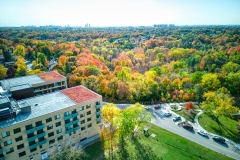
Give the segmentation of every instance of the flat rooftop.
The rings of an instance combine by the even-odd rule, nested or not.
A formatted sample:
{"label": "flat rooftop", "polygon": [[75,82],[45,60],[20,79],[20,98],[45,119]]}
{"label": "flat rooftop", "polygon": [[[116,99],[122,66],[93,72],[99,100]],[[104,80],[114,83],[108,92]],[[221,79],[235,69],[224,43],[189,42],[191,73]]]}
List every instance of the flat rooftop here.
{"label": "flat rooftop", "polygon": [[[29,104],[31,105],[31,112],[23,114],[22,115],[20,111],[17,112],[17,116],[13,119],[0,122],[0,129],[26,121],[51,113],[70,107],[82,102],[91,100],[97,98],[101,97],[102,96],[82,86],[78,86],[76,87],[70,88],[59,91],[46,94],[29,98],[17,101],[19,105],[20,104],[24,104],[23,105],[22,107]],[[79,98],[79,96],[85,97],[78,100],[77,100],[72,97]],[[77,94],[74,97],[73,94]]]}
{"label": "flat rooftop", "polygon": [[5,97],[0,97],[0,104],[6,103],[11,101],[7,98],[9,97],[7,97],[3,96]]}
{"label": "flat rooftop", "polygon": [[30,88],[33,86],[29,84],[21,84],[19,85],[10,87],[10,91],[15,91],[25,89]]}
{"label": "flat rooftop", "polygon": [[54,80],[65,78],[65,77],[56,72],[52,71],[53,72],[41,73],[37,75],[33,75],[20,77],[8,79],[2,80],[0,82],[5,90],[10,90],[11,87],[18,86],[24,84],[28,84],[32,85],[41,83]]}

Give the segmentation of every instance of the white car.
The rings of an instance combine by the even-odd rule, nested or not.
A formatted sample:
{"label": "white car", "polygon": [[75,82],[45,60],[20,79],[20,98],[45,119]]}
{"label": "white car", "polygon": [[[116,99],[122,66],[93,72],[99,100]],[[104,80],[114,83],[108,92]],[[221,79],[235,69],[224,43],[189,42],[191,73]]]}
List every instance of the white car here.
{"label": "white car", "polygon": [[200,130],[197,131],[199,135],[206,136],[207,138],[208,134],[208,133],[204,131]]}
{"label": "white car", "polygon": [[163,116],[167,116],[166,117],[173,115],[169,112],[167,112],[163,114],[165,115]]}

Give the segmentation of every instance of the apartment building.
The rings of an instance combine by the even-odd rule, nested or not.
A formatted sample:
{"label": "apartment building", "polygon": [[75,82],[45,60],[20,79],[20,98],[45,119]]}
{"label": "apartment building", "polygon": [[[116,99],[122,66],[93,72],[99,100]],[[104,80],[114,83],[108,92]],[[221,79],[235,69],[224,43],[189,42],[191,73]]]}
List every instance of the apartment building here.
{"label": "apartment building", "polygon": [[0,120],[0,160],[11,160],[15,159],[24,160],[39,160],[48,159],[48,151],[52,146],[60,144],[64,138],[70,139],[77,143],[81,141],[89,139],[99,133],[101,124],[101,115],[100,110],[102,102],[102,96],[82,86],[78,86],[76,87],[70,88],[25,99],[20,100],[15,103],[11,102],[8,97],[0,97],[0,117],[3,117]]}
{"label": "apartment building", "polygon": [[40,95],[60,90],[67,88],[66,77],[65,77],[60,74],[53,71],[52,72],[48,72],[35,75],[20,77],[9,79],[1,80],[0,83],[0,95],[4,95],[6,94],[11,96],[15,99],[18,100],[31,97],[36,95]]}

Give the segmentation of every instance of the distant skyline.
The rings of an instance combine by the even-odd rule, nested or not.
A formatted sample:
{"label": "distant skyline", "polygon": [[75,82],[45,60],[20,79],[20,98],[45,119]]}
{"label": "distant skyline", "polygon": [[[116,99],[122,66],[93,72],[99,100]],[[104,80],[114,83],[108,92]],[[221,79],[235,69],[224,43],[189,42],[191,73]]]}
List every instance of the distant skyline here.
{"label": "distant skyline", "polygon": [[67,26],[65,25],[74,26],[80,26],[84,27],[88,22],[92,26],[98,26],[102,27],[107,26],[150,26],[156,24],[194,25],[240,25],[240,0],[0,0],[0,26],[28,26],[32,25],[39,26],[52,25]]}

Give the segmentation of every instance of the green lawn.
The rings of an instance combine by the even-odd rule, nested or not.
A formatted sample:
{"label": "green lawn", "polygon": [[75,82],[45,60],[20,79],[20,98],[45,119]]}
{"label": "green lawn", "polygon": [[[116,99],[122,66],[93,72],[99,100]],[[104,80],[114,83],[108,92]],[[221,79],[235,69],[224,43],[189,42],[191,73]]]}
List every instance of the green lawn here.
{"label": "green lawn", "polygon": [[208,131],[215,134],[220,135],[227,138],[232,140],[237,143],[240,143],[240,136],[237,129],[236,124],[237,126],[237,121],[231,119],[226,117],[219,117],[219,121],[223,124],[221,125],[219,125],[212,117],[207,115],[208,114],[201,114],[199,118],[199,122],[202,127]]}
{"label": "green lawn", "polygon": [[[214,159],[223,160],[232,159],[223,155],[206,148],[198,144],[179,136],[164,129],[158,127],[152,124],[148,124],[146,125],[142,125],[139,129],[137,134],[135,138],[126,141],[126,146],[125,144],[124,152],[121,152],[120,149],[114,152],[115,154],[114,160],[129,160],[127,159],[136,160],[159,160],[163,159],[168,160],[194,160],[199,159],[216,160]],[[90,157],[87,159],[92,160],[97,160],[108,159],[104,155],[101,146],[100,142],[86,148],[85,151]],[[153,132],[156,136],[155,139],[148,135],[147,137],[143,135],[143,128],[144,126],[149,128],[150,136]]]}

